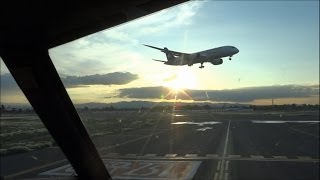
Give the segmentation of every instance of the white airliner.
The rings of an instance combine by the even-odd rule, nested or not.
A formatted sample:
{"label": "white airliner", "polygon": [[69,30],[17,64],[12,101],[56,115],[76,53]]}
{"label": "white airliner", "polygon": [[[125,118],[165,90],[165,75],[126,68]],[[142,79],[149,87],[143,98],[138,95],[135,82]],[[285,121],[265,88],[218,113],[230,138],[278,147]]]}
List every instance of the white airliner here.
{"label": "white airliner", "polygon": [[199,68],[204,68],[203,63],[208,62],[212,63],[214,65],[219,65],[223,63],[222,57],[229,57],[229,61],[233,55],[238,53],[239,51],[236,47],[232,46],[224,46],[211,49],[198,52],[189,54],[190,53],[185,53],[174,51],[172,51],[165,47],[164,49],[144,44],[145,46],[159,50],[165,53],[167,58],[167,61],[152,59],[160,62],[164,62],[164,64],[169,65],[181,66],[184,65],[192,66],[194,64],[199,63],[201,64]]}

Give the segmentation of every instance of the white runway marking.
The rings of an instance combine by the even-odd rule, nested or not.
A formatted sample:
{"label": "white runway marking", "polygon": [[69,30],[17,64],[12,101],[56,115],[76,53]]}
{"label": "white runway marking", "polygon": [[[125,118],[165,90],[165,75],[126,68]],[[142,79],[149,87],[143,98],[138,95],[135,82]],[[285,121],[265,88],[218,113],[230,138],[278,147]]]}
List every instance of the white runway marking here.
{"label": "white runway marking", "polygon": [[277,123],[319,123],[319,121],[290,121],[274,120],[251,120],[252,123],[265,123],[269,124],[270,122],[270,124]]}
{"label": "white runway marking", "polygon": [[230,123],[230,119],[229,121],[227,131],[225,143],[223,153],[221,164],[221,166],[219,174],[219,180],[223,180],[224,173],[225,167],[225,161],[227,150],[229,137]]}
{"label": "white runway marking", "polygon": [[226,161],[226,164],[225,171],[228,171],[229,167],[229,161]]}
{"label": "white runway marking", "polygon": [[165,157],[172,158],[176,157],[178,155],[176,154],[166,154]]}
{"label": "white runway marking", "polygon": [[218,161],[217,170],[218,172],[220,170],[221,162],[222,161]]}
{"label": "white runway marking", "polygon": [[287,159],[287,156],[273,156],[274,158],[279,159]]}
{"label": "white runway marking", "polygon": [[214,176],[214,180],[218,180],[218,177],[219,173],[217,171]]}
{"label": "white runway marking", "polygon": [[[178,179],[192,179],[200,165],[202,161],[176,161],[142,160],[124,160],[106,159],[102,159],[105,165],[111,175],[114,179],[136,179],[155,180]],[[60,176],[71,177],[75,172],[70,164],[68,164],[63,166],[40,173],[39,175],[48,176],[52,177],[53,176]],[[179,170],[175,169],[179,166]]]}
{"label": "white runway marking", "polygon": [[194,157],[192,158],[199,156],[196,154],[187,154],[184,156],[188,158],[189,157]]}
{"label": "white runway marking", "polygon": [[218,154],[207,154],[206,157],[217,158],[219,157]]}
{"label": "white runway marking", "polygon": [[223,157],[226,157],[226,153],[228,144],[229,137],[230,123],[230,119],[229,121],[227,131],[227,136],[226,137],[224,149],[223,153]]}
{"label": "white runway marking", "polygon": [[169,159],[174,160],[172,159],[180,160],[182,159],[187,160],[217,160],[218,166],[222,166],[220,165],[223,159],[225,162],[225,167],[229,161],[273,161],[294,162],[319,162],[320,160],[318,157],[302,156],[298,156],[290,158],[286,157],[288,156],[283,156],[275,155],[271,157],[267,157],[262,155],[249,155],[248,157],[239,155],[230,155],[225,157],[221,157],[216,154],[208,154],[205,156],[199,156],[199,154],[187,154],[179,156],[176,154],[168,154],[164,155],[150,154],[143,155],[133,154],[123,154],[123,155],[115,153],[110,153],[106,155],[102,155],[101,157],[106,158],[127,159],[149,159],[158,160]]}

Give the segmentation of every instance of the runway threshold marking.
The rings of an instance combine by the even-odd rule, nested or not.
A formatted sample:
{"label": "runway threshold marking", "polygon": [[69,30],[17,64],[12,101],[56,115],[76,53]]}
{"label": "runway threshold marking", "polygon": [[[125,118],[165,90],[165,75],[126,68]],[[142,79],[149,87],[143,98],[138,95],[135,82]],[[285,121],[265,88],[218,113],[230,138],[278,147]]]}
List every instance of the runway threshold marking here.
{"label": "runway threshold marking", "polygon": [[[197,154],[187,154],[178,156],[178,154],[168,154],[164,155],[150,154],[141,155],[135,154],[123,154],[123,155],[115,153],[108,153],[110,154],[100,156],[103,158],[120,159],[143,159],[164,160],[168,159],[173,160],[217,160],[218,165],[220,168],[223,158],[225,161],[225,166],[228,167],[227,163],[230,161],[273,161],[294,162],[319,162],[320,160],[318,157],[302,156],[297,156],[294,158],[288,158],[287,156],[275,155],[271,156],[273,157],[268,157],[261,155],[251,155],[247,156],[235,155],[230,155],[223,157],[216,154],[208,154],[205,156],[200,156]],[[115,156],[110,156],[110,155],[114,155]]]}
{"label": "runway threshold marking", "polygon": [[217,170],[218,172],[220,170],[221,162],[222,161],[218,161]]}
{"label": "runway threshold marking", "polygon": [[[219,171],[221,171],[222,160],[225,160],[225,164],[224,171],[229,171],[229,162],[234,160],[235,161],[273,161],[292,162],[320,162],[319,158],[314,158],[307,156],[297,156],[297,158],[293,159],[289,159],[285,156],[273,156],[273,158],[262,158],[264,159],[259,158],[255,158],[249,157],[250,158],[242,157],[235,155],[235,156],[241,158],[229,158],[227,157],[224,159],[215,155],[212,157],[205,156],[205,157],[198,156],[193,158],[177,157],[177,154],[166,154],[168,155],[162,157],[160,156],[140,156],[140,158],[158,160],[164,160],[168,159],[173,160],[177,159],[178,160],[192,160],[211,159],[215,159],[219,160],[218,162],[217,171],[214,176],[214,180],[218,180],[219,176]],[[62,163],[67,162],[67,161],[68,160],[64,159],[62,160],[46,164],[32,168],[19,172],[5,176],[4,175],[4,179],[11,179],[15,177],[35,171]],[[126,158],[124,159],[133,158],[137,158],[136,154],[127,154],[126,157],[122,156],[113,156],[119,160],[121,160],[118,158]],[[108,155],[116,155],[116,153],[111,153]],[[111,158],[106,156],[102,156],[102,158]],[[224,177],[225,175],[226,172],[224,172]]]}
{"label": "runway threshold marking", "polygon": [[218,158],[219,157],[218,154],[207,154],[206,157],[208,157],[211,158],[209,157],[214,158]]}
{"label": "runway threshold marking", "polygon": [[[192,179],[200,165],[202,161],[171,161],[173,160],[168,161],[158,160],[130,160],[108,159],[102,159],[111,176],[115,179],[142,179],[155,180],[178,179]],[[39,175],[52,177],[53,176],[65,176],[69,177],[76,173],[70,164],[68,164],[63,166],[40,173]]]}
{"label": "runway threshold marking", "polygon": [[173,158],[177,156],[177,154],[166,154],[165,157]]}
{"label": "runway threshold marking", "polygon": [[229,167],[229,162],[231,161],[226,161],[226,165],[225,170],[228,171]]}
{"label": "runway threshold marking", "polygon": [[279,159],[288,159],[287,156],[273,156],[274,158]]}
{"label": "runway threshold marking", "polygon": [[214,180],[218,180],[219,173],[217,171],[214,176]]}
{"label": "runway threshold marking", "polygon": [[197,154],[186,154],[185,157],[188,158],[194,158],[198,156]]}

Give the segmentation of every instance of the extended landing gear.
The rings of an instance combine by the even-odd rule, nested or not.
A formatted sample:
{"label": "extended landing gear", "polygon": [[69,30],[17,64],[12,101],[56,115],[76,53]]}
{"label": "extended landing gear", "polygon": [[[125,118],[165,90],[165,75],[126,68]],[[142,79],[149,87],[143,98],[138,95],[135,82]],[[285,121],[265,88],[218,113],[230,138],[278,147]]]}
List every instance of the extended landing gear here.
{"label": "extended landing gear", "polygon": [[231,57],[230,55],[229,60],[232,60],[232,56]]}
{"label": "extended landing gear", "polygon": [[199,66],[200,69],[204,68],[203,64],[202,62],[200,68]]}

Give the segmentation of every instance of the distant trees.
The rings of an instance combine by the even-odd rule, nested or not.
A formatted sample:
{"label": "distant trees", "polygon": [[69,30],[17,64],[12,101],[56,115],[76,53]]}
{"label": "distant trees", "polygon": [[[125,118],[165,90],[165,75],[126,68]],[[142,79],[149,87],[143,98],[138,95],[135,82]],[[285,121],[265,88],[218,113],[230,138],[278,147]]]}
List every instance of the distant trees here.
{"label": "distant trees", "polygon": [[[296,104],[270,105],[250,105],[246,106],[242,105],[225,105],[205,104],[189,104],[185,103],[183,104],[175,103],[177,104],[172,103],[172,105],[158,105],[151,107],[143,107],[120,108],[115,107],[111,105],[100,108],[90,108],[87,106],[77,109],[80,112],[103,111],[137,111],[144,112],[148,111],[163,112],[169,112],[175,110],[192,110],[194,111],[199,110],[203,110],[207,111],[211,110],[218,111],[228,111],[235,110],[233,111],[242,110],[250,110],[257,111],[261,110],[270,111],[302,111],[315,110],[319,110],[319,104],[314,105],[306,104]],[[7,107],[2,104],[0,108],[0,113],[34,113],[34,110],[29,108],[24,109],[15,107]]]}
{"label": "distant trees", "polygon": [[1,112],[6,110],[5,106],[2,104],[1,107],[0,112],[1,110]]}
{"label": "distant trees", "polygon": [[294,103],[292,104],[276,105],[270,106],[272,105],[250,105],[249,107],[253,109],[254,110],[279,110],[284,111],[303,110],[319,110],[319,106],[318,104],[314,105],[306,104],[298,105]]}
{"label": "distant trees", "polygon": [[34,113],[34,110],[29,108],[24,108],[10,107],[11,106],[6,107],[5,105],[1,104],[0,111],[2,113],[25,113],[29,114],[30,113]]}

